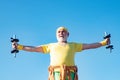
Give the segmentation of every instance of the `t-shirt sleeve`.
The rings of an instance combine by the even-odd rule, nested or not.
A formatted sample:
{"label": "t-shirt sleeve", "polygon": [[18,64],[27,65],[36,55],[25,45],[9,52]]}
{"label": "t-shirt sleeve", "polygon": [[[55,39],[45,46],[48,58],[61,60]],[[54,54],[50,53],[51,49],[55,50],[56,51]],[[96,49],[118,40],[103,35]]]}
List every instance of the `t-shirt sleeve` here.
{"label": "t-shirt sleeve", "polygon": [[43,49],[43,53],[49,53],[50,51],[50,44],[44,44],[46,45],[41,45],[41,46]]}
{"label": "t-shirt sleeve", "polygon": [[75,45],[75,51],[78,52],[82,51],[82,47],[83,47],[82,43],[75,43],[74,47]]}

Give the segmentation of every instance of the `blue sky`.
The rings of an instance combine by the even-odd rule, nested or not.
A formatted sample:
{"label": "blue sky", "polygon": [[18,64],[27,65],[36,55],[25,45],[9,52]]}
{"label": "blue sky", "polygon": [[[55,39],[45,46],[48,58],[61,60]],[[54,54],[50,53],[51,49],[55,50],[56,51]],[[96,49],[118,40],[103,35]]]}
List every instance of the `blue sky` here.
{"label": "blue sky", "polygon": [[83,43],[89,43],[98,42],[102,40],[103,40],[104,33],[105,31],[109,33],[111,33],[112,37],[111,38],[112,44],[114,45],[114,49],[112,53],[111,53],[103,47],[96,49],[87,50],[82,52],[77,53],[75,59],[77,67],[78,65],[79,70],[78,72],[79,76],[79,80],[120,80],[120,48],[119,50],[120,46],[119,47],[120,42],[119,38],[120,30],[120,1],[118,0],[0,0],[0,38],[1,36],[0,42],[1,46],[0,47],[0,80],[47,80],[48,78],[48,73],[47,69],[49,65],[49,54],[42,54],[33,52],[33,53],[30,52],[20,51],[16,58],[10,53],[11,49],[11,45],[10,38],[12,35],[16,34],[20,41],[20,44],[36,46],[53,42],[56,42],[55,32],[58,27],[61,26],[65,26],[69,29],[70,35],[68,41],[72,42],[71,41]]}

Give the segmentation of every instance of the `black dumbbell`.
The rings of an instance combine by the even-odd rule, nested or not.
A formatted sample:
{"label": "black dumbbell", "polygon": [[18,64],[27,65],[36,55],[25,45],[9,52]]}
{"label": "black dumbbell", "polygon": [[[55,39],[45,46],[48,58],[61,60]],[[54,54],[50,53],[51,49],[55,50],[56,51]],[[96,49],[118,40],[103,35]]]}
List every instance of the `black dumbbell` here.
{"label": "black dumbbell", "polygon": [[[111,40],[108,44],[108,46],[106,46],[106,49],[110,49],[110,54],[112,51],[112,49],[114,49],[112,44],[111,46]],[[111,38],[111,34],[107,34],[105,31],[105,34],[104,39],[110,38],[109,39]]]}
{"label": "black dumbbell", "polygon": [[[12,38],[11,36],[11,41],[12,43],[17,42],[19,42],[19,39],[16,39],[16,35],[15,34]],[[18,48],[14,48],[11,52],[11,53],[15,53],[15,57],[16,57],[16,53],[18,53],[20,51],[16,49]]]}

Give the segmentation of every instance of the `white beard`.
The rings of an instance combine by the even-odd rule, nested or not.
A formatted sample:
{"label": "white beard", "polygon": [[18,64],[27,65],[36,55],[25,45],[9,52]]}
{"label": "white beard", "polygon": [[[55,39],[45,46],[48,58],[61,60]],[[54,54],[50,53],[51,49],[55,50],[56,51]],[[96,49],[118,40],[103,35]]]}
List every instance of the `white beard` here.
{"label": "white beard", "polygon": [[67,41],[67,37],[62,38],[64,37],[57,37],[58,42],[60,42]]}

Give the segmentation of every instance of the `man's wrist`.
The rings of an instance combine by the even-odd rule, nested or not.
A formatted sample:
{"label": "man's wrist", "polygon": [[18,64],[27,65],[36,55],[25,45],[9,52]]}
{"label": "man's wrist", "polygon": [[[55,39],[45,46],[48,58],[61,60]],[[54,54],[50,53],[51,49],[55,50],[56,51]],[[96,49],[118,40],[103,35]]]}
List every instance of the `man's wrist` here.
{"label": "man's wrist", "polygon": [[102,41],[99,43],[103,46],[107,45],[107,43],[106,39]]}
{"label": "man's wrist", "polygon": [[25,46],[18,44],[17,49],[19,50],[23,50],[23,47]]}

